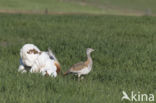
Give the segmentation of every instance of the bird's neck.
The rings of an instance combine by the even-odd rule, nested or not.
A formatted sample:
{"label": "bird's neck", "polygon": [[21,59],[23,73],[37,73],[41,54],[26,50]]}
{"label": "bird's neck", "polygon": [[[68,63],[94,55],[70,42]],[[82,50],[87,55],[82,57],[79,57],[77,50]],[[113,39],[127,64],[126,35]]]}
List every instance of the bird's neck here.
{"label": "bird's neck", "polygon": [[87,60],[89,68],[92,68],[93,61],[92,60],[90,53],[87,53]]}
{"label": "bird's neck", "polygon": [[87,53],[87,58],[89,61],[92,60],[90,53]]}

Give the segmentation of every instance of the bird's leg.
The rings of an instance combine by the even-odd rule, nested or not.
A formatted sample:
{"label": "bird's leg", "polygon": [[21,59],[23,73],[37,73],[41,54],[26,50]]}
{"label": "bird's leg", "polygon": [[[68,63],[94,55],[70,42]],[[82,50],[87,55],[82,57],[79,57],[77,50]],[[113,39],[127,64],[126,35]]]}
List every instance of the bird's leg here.
{"label": "bird's leg", "polygon": [[82,76],[81,79],[82,80],[85,78]]}
{"label": "bird's leg", "polygon": [[81,74],[78,74],[78,78],[80,78]]}
{"label": "bird's leg", "polygon": [[81,74],[78,74],[78,81],[82,80],[80,78]]}

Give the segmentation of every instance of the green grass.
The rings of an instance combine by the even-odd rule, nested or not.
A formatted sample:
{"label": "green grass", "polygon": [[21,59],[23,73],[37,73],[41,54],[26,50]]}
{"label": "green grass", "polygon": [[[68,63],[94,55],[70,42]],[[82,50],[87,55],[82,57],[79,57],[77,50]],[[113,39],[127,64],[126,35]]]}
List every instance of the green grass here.
{"label": "green grass", "polygon": [[0,9],[5,10],[27,10],[32,11],[30,10],[35,11],[43,11],[47,8],[50,12],[70,12],[91,13],[102,13],[103,11],[99,8],[88,5],[84,6],[85,5],[81,5],[78,3],[71,2],[67,2],[59,0],[13,0],[15,1],[9,0],[0,0]]}
{"label": "green grass", "polygon": [[[156,48],[156,17],[140,17],[106,16],[95,16],[73,15],[60,16],[54,15],[53,16],[47,15],[18,15],[0,14],[0,103],[121,103],[122,91],[124,90],[129,93],[132,91],[144,93],[152,93],[156,95],[156,86],[155,82],[156,74],[156,54],[155,56]],[[46,50],[49,46],[54,51],[61,64],[63,72],[67,70],[72,64],[86,60],[86,56],[85,52],[88,47],[94,48],[96,51],[92,53],[93,61],[93,69],[89,75],[85,76],[84,80],[78,82],[76,77],[71,75],[64,77],[60,75],[55,79],[44,77],[39,74],[22,74],[17,72],[19,63],[19,54],[20,48],[26,43],[34,43],[42,50]],[[125,101],[122,103],[130,103]],[[148,102],[140,102],[144,103]]]}
{"label": "green grass", "polygon": [[[131,10],[138,11],[136,10],[144,12],[148,9],[152,9],[150,10],[154,12],[152,13],[156,13],[156,6],[155,8],[156,1],[154,0],[147,0],[149,1],[145,0],[78,0],[81,1],[86,1],[86,2],[94,4],[99,6],[106,7],[114,9],[117,8],[115,9],[124,10],[122,11],[127,10]],[[76,0],[67,0],[70,1],[78,1]]]}
{"label": "green grass", "polygon": [[42,12],[47,8],[50,12],[54,12],[73,13],[81,13],[100,14],[112,14],[133,15],[143,15],[147,14],[147,11],[151,11],[154,16],[156,13],[156,5],[155,7],[156,1],[154,0],[115,0],[0,0],[0,10],[9,10],[35,11],[42,11]]}

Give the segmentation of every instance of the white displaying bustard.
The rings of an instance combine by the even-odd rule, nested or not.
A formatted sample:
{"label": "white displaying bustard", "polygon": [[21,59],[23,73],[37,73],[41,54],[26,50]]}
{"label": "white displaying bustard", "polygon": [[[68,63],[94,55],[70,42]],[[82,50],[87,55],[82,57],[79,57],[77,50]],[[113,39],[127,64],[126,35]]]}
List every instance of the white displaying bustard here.
{"label": "white displaying bustard", "polygon": [[49,48],[48,52],[41,51],[37,48],[38,47],[32,44],[26,44],[21,48],[20,55],[21,56],[19,70],[17,71],[24,72],[30,71],[32,73],[42,73],[43,75],[47,75],[51,76],[56,77],[57,75],[60,71],[60,65],[57,59],[50,49]]}
{"label": "white displaying bustard", "polygon": [[91,56],[91,52],[95,51],[93,50],[95,49],[89,48],[86,50],[87,58],[88,59],[84,62],[81,62],[73,65],[68,71],[64,73],[64,75],[71,74],[69,73],[77,74],[79,78],[81,75],[86,75],[91,71],[93,63]]}

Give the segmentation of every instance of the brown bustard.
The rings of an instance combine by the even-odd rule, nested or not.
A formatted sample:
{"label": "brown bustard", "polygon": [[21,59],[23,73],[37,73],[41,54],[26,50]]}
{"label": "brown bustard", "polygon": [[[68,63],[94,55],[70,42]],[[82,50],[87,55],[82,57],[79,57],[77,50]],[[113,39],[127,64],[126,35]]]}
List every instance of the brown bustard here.
{"label": "brown bustard", "polygon": [[69,73],[77,74],[79,78],[81,75],[86,75],[91,71],[93,63],[91,56],[91,52],[92,52],[95,50],[91,48],[87,48],[86,52],[87,56],[87,60],[84,62],[80,62],[78,63],[73,65],[68,71],[64,73],[64,75],[71,74]]}

